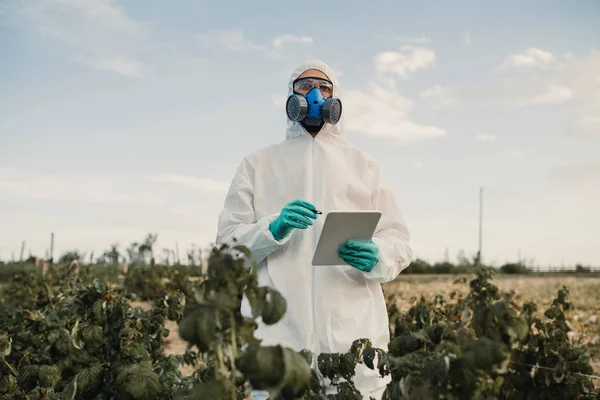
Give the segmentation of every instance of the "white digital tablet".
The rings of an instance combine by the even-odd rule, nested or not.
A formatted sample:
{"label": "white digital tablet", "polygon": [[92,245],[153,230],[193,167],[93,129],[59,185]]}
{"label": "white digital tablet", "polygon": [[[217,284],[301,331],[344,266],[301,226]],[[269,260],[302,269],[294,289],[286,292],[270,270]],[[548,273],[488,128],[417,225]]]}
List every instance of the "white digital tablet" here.
{"label": "white digital tablet", "polygon": [[374,234],[378,223],[382,214],[380,211],[332,211],[327,214],[317,245],[311,265],[318,266],[344,265],[347,263],[338,257],[339,247],[348,240],[370,241]]}

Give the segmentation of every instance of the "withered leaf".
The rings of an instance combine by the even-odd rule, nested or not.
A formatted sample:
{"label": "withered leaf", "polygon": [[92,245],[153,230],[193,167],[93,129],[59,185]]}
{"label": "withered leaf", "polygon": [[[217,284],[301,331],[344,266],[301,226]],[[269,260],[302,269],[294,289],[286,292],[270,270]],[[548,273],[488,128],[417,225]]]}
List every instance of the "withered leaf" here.
{"label": "withered leaf", "polygon": [[268,347],[250,347],[240,355],[236,361],[236,365],[242,373],[248,377],[251,385],[255,388],[261,390],[278,387],[281,383],[285,374],[284,355],[282,346],[270,346]]}
{"label": "withered leaf", "polygon": [[285,313],[287,308],[287,304],[285,299],[278,291],[273,289],[269,289],[266,296],[266,306],[263,308],[261,316],[262,316],[262,320],[265,324],[270,325],[277,323],[281,319]]}
{"label": "withered leaf", "polygon": [[0,332],[0,359],[7,357],[11,353],[12,345],[12,338],[9,334],[8,332]]}
{"label": "withered leaf", "polygon": [[192,306],[193,310],[189,314],[184,316],[179,323],[179,334],[181,338],[196,345],[201,352],[206,352],[210,347],[211,343],[215,337],[217,328],[217,317],[215,308],[212,305],[203,303],[204,304],[197,304]]}
{"label": "withered leaf", "polygon": [[370,339],[364,338],[360,338],[362,339],[358,339],[354,340],[351,346],[350,352],[354,354],[355,358],[358,360],[362,359],[362,356],[364,349],[372,347],[372,343],[371,343]]}
{"label": "withered leaf", "polygon": [[366,366],[371,369],[375,368],[374,364],[374,360],[376,355],[376,351],[375,348],[369,347],[363,351],[363,361]]}

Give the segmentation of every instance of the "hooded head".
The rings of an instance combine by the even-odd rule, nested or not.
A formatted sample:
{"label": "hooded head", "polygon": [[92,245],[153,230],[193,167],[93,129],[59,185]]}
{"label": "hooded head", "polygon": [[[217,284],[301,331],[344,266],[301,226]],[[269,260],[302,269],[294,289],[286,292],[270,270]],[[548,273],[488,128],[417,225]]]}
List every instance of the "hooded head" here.
{"label": "hooded head", "polygon": [[[322,72],[333,84],[333,91],[332,96],[341,99],[339,86],[337,78],[332,68],[324,62],[316,60],[310,60],[304,62],[293,71],[288,82],[288,97],[294,94],[293,85],[294,81],[304,73],[309,70],[316,70]],[[307,132],[303,126],[298,122],[287,119],[287,127],[286,138],[290,139],[302,134],[307,134]],[[344,119],[343,113],[341,119],[336,125],[324,124],[317,135],[334,134],[339,135],[342,131],[343,117]]]}

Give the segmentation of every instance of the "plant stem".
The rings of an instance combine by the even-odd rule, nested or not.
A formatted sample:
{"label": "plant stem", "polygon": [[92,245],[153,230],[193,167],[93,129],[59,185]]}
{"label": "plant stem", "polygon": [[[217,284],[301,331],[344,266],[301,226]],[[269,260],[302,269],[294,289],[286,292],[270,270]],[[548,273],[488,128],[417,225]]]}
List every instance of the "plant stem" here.
{"label": "plant stem", "polygon": [[237,341],[235,329],[235,324],[234,315],[230,313],[231,333],[231,337],[232,349],[234,358],[238,357],[237,356]]}
{"label": "plant stem", "polygon": [[217,348],[217,355],[219,369],[218,367],[219,374],[220,373],[225,376],[225,367],[223,359],[223,353],[221,345],[219,343],[219,345]]}
{"label": "plant stem", "polygon": [[3,360],[5,364],[11,371],[17,378],[18,374],[6,360]]}
{"label": "plant stem", "polygon": [[48,299],[50,303],[50,304],[53,308],[54,305],[52,301],[52,294],[51,289],[47,283],[44,283],[44,285],[47,290],[48,295]]}
{"label": "plant stem", "polygon": [[[230,360],[231,366],[231,379],[233,387],[236,387],[235,381],[236,377],[235,359],[237,356],[237,346],[235,330],[235,321],[233,313],[231,313],[230,316],[231,343],[231,362]],[[232,400],[236,400],[236,394],[233,390],[232,395]]]}

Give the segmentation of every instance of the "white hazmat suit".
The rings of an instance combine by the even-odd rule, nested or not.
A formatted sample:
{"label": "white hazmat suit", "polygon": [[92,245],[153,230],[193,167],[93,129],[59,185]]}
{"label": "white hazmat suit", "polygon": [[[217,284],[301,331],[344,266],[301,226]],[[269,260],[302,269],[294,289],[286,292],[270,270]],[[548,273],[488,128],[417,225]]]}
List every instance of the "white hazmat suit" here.
{"label": "white hazmat suit", "polygon": [[[314,139],[299,123],[288,120],[285,140],[254,152],[243,159],[235,174],[219,217],[217,243],[233,244],[233,239],[251,249],[258,265],[259,285],[273,287],[283,295],[287,302],[287,311],[279,322],[270,326],[260,323],[256,333],[264,345],[280,344],[298,351],[309,348],[313,354],[348,351],[356,338],[369,338],[376,347],[386,349],[389,342],[389,322],[381,284],[393,280],[409,265],[413,254],[409,242],[409,233],[393,193],[385,184],[377,162],[347,140],[342,133],[343,113],[342,120],[336,125],[325,124]],[[379,261],[371,272],[364,272],[348,265],[330,266],[312,266],[311,261],[326,213],[332,210],[381,210],[382,216],[372,240],[379,246]],[[307,201],[323,212],[307,229],[297,229],[280,241],[275,240],[268,226],[277,217],[284,206],[295,199]],[[359,363],[354,382],[366,400],[370,395],[379,400],[388,381]],[[326,74],[334,85],[333,96],[345,102],[339,91],[338,82],[332,68],[320,61],[308,61],[299,66],[291,75],[288,86],[288,95],[293,94],[293,81],[307,69],[317,69]],[[241,306],[243,315],[252,315],[246,298]],[[253,399],[266,398],[265,394],[254,392]]]}

